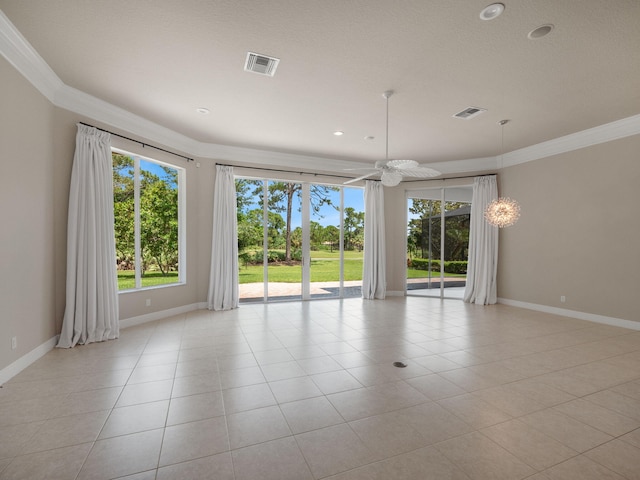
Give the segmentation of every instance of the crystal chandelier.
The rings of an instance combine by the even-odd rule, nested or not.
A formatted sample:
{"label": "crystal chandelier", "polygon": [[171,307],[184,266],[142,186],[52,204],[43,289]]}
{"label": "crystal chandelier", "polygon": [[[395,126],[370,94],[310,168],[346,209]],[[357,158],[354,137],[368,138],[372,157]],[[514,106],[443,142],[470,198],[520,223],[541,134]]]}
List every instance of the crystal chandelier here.
{"label": "crystal chandelier", "polygon": [[[488,223],[499,228],[504,228],[514,225],[518,220],[520,216],[520,207],[518,202],[508,197],[499,197],[499,198],[489,203],[484,212],[484,217]],[[502,156],[504,153],[504,125],[510,121],[508,120],[501,120],[497,123],[502,127],[502,135],[501,144]]]}
{"label": "crystal chandelier", "polygon": [[487,222],[492,225],[500,228],[509,227],[516,223],[520,216],[520,206],[516,201],[506,197],[501,197],[489,203],[484,213],[484,216]]}

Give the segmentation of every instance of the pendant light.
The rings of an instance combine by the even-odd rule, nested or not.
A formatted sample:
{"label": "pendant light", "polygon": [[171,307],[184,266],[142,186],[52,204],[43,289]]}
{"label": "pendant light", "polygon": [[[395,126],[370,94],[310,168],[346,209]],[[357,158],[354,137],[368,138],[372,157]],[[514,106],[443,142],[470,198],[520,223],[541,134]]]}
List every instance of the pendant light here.
{"label": "pendant light", "polygon": [[[490,202],[484,212],[484,217],[488,223],[499,228],[505,228],[514,225],[518,220],[520,216],[520,207],[518,202],[508,197],[499,197],[499,198]],[[504,154],[504,127],[510,120],[502,120],[497,123],[502,127],[502,132],[501,161]]]}

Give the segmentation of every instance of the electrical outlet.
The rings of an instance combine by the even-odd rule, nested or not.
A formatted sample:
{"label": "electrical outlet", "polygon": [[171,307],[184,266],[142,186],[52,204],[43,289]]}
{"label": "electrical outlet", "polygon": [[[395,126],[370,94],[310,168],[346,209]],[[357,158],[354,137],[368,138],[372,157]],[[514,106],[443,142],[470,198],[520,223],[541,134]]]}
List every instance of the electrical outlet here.
{"label": "electrical outlet", "polygon": [[11,338],[11,347],[12,349],[16,349],[17,347],[17,337],[15,336]]}
{"label": "electrical outlet", "polygon": [[145,303],[147,307],[150,306],[151,306],[151,299],[147,299],[146,298]]}
{"label": "electrical outlet", "polygon": [[566,302],[566,298],[563,294],[560,298],[561,303],[565,303]]}

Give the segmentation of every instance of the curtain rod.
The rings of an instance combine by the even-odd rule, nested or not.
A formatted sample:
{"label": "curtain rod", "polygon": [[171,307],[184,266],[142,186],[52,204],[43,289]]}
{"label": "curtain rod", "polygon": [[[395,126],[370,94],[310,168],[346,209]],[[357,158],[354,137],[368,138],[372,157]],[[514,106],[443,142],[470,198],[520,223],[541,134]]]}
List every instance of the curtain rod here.
{"label": "curtain rod", "polygon": [[445,181],[446,180],[450,180],[461,179],[472,178],[488,176],[495,176],[498,174],[496,173],[489,173],[487,174],[483,174],[471,175],[451,177],[439,178],[428,178],[416,180],[403,181],[402,183],[411,183],[424,181],[437,180]]}
{"label": "curtain rod", "polygon": [[[296,173],[302,175],[323,176],[327,177],[344,178],[350,179],[353,177],[333,174],[323,174],[308,172],[299,172],[287,170],[268,168],[242,166],[226,164],[216,162],[216,165],[258,170],[272,171],[286,173]],[[450,180],[480,177],[496,175],[496,173],[490,173],[488,174],[482,174],[452,177],[438,178],[428,178],[416,180],[404,181],[401,183],[408,183],[421,182],[431,180]],[[381,180],[372,180],[376,182]]]}
{"label": "curtain rod", "polygon": [[194,161],[194,159],[180,154],[175,153],[159,147],[127,137],[117,133],[112,132],[108,130],[97,127],[83,122],[78,122],[82,125],[88,126],[94,128],[98,130],[139,144],[143,147],[149,147],[175,156],[180,157],[187,160],[187,162]]}
{"label": "curtain rod", "polygon": [[285,173],[290,173],[304,175],[318,176],[340,178],[351,179],[352,177],[348,176],[332,174],[328,174],[308,172],[303,172],[288,170],[268,168],[256,167],[243,166],[226,164],[216,162],[216,165],[225,166],[235,167],[245,169],[249,169],[271,171]]}

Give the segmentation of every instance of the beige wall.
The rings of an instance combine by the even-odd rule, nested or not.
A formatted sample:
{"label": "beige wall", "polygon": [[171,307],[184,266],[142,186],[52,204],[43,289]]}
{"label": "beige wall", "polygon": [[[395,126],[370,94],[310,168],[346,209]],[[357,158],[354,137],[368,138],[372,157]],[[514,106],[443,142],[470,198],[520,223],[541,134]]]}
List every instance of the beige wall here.
{"label": "beige wall", "polygon": [[[54,203],[53,125],[54,107],[6,61],[0,56],[0,161],[2,165],[2,187],[0,191],[0,316],[0,370],[56,335],[54,284]],[[11,349],[12,336],[17,336],[17,349]]]}
{"label": "beige wall", "polygon": [[[503,169],[499,176],[500,194],[516,198],[521,205],[521,218],[516,225],[501,231],[498,279],[498,295],[502,298],[640,322],[638,295],[640,288],[640,213],[640,135],[638,135]],[[562,295],[566,297],[566,303],[559,302]]]}

